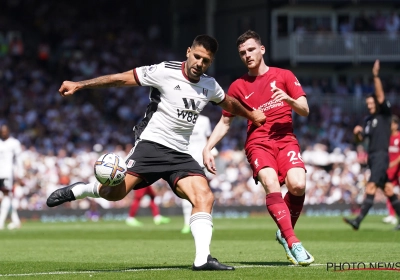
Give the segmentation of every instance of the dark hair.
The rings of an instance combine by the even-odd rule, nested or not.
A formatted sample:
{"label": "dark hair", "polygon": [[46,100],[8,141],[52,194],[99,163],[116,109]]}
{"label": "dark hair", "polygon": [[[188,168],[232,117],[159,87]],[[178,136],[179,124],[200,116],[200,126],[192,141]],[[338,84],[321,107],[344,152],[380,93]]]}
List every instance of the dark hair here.
{"label": "dark hair", "polygon": [[237,47],[242,44],[246,41],[250,39],[254,39],[255,41],[261,45],[261,38],[259,34],[254,31],[250,30],[247,30],[246,32],[239,36],[236,43],[237,45]]}
{"label": "dark hair", "polygon": [[214,56],[218,49],[219,45],[216,39],[208,35],[204,34],[202,35],[197,35],[192,44],[192,47],[199,46],[203,46],[206,50],[211,52]]}
{"label": "dark hair", "polygon": [[399,117],[396,115],[392,115],[392,122],[396,123],[397,125],[399,122]]}
{"label": "dark hair", "polygon": [[379,103],[377,99],[377,97],[375,93],[369,93],[366,97],[366,99],[371,98],[373,98],[376,108],[376,113],[378,113],[380,108]]}

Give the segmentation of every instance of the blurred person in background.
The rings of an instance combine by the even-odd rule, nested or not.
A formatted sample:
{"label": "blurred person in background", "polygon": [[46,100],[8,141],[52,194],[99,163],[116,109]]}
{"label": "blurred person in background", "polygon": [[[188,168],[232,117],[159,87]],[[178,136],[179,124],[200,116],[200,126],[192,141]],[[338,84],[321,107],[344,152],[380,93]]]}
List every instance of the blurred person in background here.
{"label": "blurred person in background", "polygon": [[[266,192],[266,203],[267,209],[279,229],[276,233],[276,238],[283,247],[289,261],[295,264],[306,266],[310,265],[314,260],[311,254],[304,248],[294,232],[294,227],[299,217],[303,207],[305,196],[306,175],[304,162],[301,157],[299,144],[293,132],[292,110],[301,116],[308,116],[309,110],[306,95],[297,79],[290,70],[266,66],[264,59],[265,47],[262,45],[260,35],[249,29],[237,39],[237,46],[240,58],[247,68],[249,72],[233,82],[228,90],[228,94],[237,99],[248,109],[258,109],[264,112],[267,121],[262,127],[257,127],[248,121],[247,136],[245,150],[247,157],[253,171],[253,177],[256,183],[261,182]],[[215,162],[210,150],[227,134],[235,115],[224,110],[221,119],[213,131],[203,152],[204,163],[208,170],[214,174],[216,173]],[[282,199],[281,187],[284,183],[289,190]]]}
{"label": "blurred person in background", "polygon": [[[400,166],[400,133],[398,130],[399,117],[393,114],[391,124],[391,132],[389,148],[389,167],[387,171],[388,178],[390,182],[394,187],[399,186]],[[382,220],[386,223],[397,224],[398,222],[396,217],[396,213],[389,199],[387,199],[387,207],[389,215]]]}
{"label": "blurred person in background", "polygon": [[128,226],[137,227],[143,226],[143,223],[137,220],[135,217],[140,206],[140,203],[144,196],[148,195],[150,199],[150,207],[152,212],[153,220],[156,225],[165,224],[169,223],[170,219],[161,215],[160,214],[160,210],[155,201],[156,194],[151,185],[150,186],[140,189],[134,191],[134,197],[129,210],[128,216],[126,220],[126,223]]}
{"label": "blurred person in background", "polygon": [[0,230],[4,229],[8,213],[11,213],[11,222],[8,226],[8,229],[20,228],[21,224],[17,211],[17,206],[13,201],[13,193],[14,179],[21,179],[22,169],[22,165],[20,159],[20,155],[22,151],[20,141],[10,135],[10,131],[7,125],[4,124],[0,126],[0,191],[3,197],[2,198],[0,208]]}
{"label": "blurred person in background", "polygon": [[362,221],[366,216],[373,205],[377,188],[381,188],[391,203],[397,215],[400,216],[400,202],[397,196],[394,192],[393,184],[389,180],[387,172],[389,165],[389,148],[391,132],[392,113],[389,101],[385,99],[385,95],[380,77],[379,76],[380,64],[379,60],[376,60],[372,69],[375,88],[375,93],[370,95],[366,99],[366,104],[370,115],[366,119],[364,128],[359,125],[356,126],[353,131],[357,142],[361,142],[368,138],[368,165],[371,171],[371,174],[365,189],[366,196],[361,206],[359,215],[354,219],[343,217],[344,222],[350,225],[354,230],[358,230]]}

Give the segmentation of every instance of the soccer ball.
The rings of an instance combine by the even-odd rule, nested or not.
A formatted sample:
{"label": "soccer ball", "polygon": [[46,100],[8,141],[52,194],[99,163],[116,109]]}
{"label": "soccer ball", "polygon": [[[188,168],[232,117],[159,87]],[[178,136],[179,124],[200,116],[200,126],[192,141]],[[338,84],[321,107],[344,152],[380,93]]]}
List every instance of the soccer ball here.
{"label": "soccer ball", "polygon": [[94,168],[94,173],[96,178],[102,185],[109,186],[115,186],[121,183],[125,178],[125,174],[127,170],[127,167],[123,159],[119,155],[112,153],[102,154],[95,163]]}

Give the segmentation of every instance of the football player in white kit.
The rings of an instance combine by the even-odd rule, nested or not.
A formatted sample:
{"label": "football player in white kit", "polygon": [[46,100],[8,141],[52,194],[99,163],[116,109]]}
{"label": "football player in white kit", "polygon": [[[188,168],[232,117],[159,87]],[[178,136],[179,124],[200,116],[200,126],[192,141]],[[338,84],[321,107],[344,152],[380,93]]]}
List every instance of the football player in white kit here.
{"label": "football player in white kit", "polygon": [[7,217],[9,212],[11,213],[11,222],[8,227],[10,229],[19,228],[21,224],[16,208],[13,202],[13,192],[12,194],[15,172],[22,169],[19,156],[21,152],[21,146],[20,141],[10,136],[9,126],[3,124],[0,128],[0,192],[2,192],[3,196],[0,207],[0,230],[4,229],[5,223]]}
{"label": "football player in white kit", "polygon": [[136,142],[126,160],[128,169],[125,180],[121,184],[112,187],[103,185],[97,182],[87,184],[79,182],[55,191],[47,198],[47,206],[53,207],[68,201],[90,197],[101,197],[107,200],[116,201],[123,199],[132,189],[139,189],[149,185],[161,178],[168,182],[175,194],[182,198],[190,201],[193,207],[190,223],[191,231],[194,238],[196,254],[192,270],[235,270],[232,266],[222,264],[210,255],[210,246],[213,226],[211,214],[214,198],[206,179],[204,171],[189,153],[188,148],[189,139],[200,112],[208,102],[213,102],[229,112],[250,119],[257,127],[262,125],[265,121],[265,114],[258,110],[250,111],[245,108],[235,99],[226,95],[215,79],[204,74],[211,64],[218,49],[218,42],[213,38],[207,35],[199,35],[194,40],[191,46],[187,48],[186,61],[182,62],[163,62],[155,65],[139,67],[126,72],[98,77],[93,79],[78,82],[64,81],[59,90],[61,96],[69,96],[82,89],[130,86],[150,86],[150,101],[143,119],[134,129]]}

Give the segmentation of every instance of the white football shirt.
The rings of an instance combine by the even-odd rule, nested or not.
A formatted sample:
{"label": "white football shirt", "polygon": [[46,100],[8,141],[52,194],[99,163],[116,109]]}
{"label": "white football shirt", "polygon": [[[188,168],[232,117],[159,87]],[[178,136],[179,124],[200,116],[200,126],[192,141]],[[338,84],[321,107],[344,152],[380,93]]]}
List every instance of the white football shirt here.
{"label": "white football shirt", "polygon": [[152,141],[183,153],[189,153],[188,148],[189,140],[200,113],[209,101],[213,102],[217,104],[221,102],[225,99],[225,94],[223,90],[214,78],[203,74],[198,82],[191,82],[184,72],[185,62],[170,61],[154,65],[135,68],[133,72],[137,83],[142,86],[150,86],[150,102],[147,108],[146,113],[142,121],[134,127],[136,138]]}
{"label": "white football shirt", "polygon": [[190,138],[189,148],[189,152],[192,156],[199,164],[202,167],[204,167],[203,160],[202,151],[206,144],[208,139],[211,134],[211,125],[210,120],[207,116],[200,115],[199,116],[194,127],[193,132]]}
{"label": "white football shirt", "polygon": [[18,156],[20,155],[21,151],[21,146],[19,140],[16,139],[12,137],[10,137],[5,140],[0,139],[0,178],[6,178],[12,180],[13,178],[13,173],[14,165],[19,165],[18,162]]}

